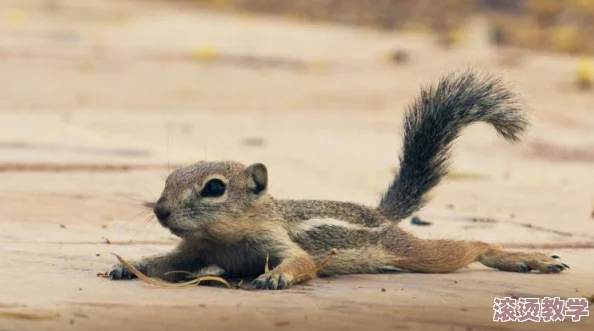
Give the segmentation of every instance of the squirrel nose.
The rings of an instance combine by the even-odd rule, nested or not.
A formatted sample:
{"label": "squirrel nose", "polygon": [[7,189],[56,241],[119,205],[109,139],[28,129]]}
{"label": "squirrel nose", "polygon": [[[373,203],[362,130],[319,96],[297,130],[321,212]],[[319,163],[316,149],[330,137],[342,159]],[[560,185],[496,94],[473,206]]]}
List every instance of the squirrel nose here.
{"label": "squirrel nose", "polygon": [[160,224],[166,225],[163,223],[165,223],[171,214],[170,210],[168,208],[164,207],[161,201],[159,201],[154,207],[154,213],[159,221],[162,223]]}

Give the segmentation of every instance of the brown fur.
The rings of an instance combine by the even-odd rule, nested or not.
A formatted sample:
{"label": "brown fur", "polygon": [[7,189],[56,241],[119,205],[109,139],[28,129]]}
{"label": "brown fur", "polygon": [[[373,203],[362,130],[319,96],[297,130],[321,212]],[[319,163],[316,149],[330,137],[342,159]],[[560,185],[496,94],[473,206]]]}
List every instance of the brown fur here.
{"label": "brown fur", "polygon": [[[195,272],[218,265],[228,276],[257,277],[254,282],[256,288],[279,289],[315,277],[315,264],[321,263],[332,249],[338,249],[338,255],[317,273],[323,275],[403,271],[431,273],[452,272],[474,262],[479,262],[489,267],[506,271],[525,272],[536,270],[545,273],[556,273],[569,268],[558,257],[535,253],[506,252],[495,246],[477,241],[425,240],[405,232],[396,225],[399,220],[420,208],[425,202],[427,191],[434,187],[447,172],[448,149],[464,126],[477,121],[485,121],[494,125],[500,134],[510,141],[516,141],[527,124],[511,93],[495,80],[481,80],[472,72],[458,77],[444,77],[435,89],[426,89],[407,115],[404,152],[400,171],[377,207],[373,208],[346,202],[301,200],[277,200],[268,194],[268,174],[264,164],[243,165],[237,162],[201,162],[175,171],[167,178],[164,191],[153,208],[161,224],[184,239],[172,253],[141,259],[134,265],[149,276],[179,281],[179,275],[166,275],[170,271],[181,270]],[[132,278],[132,274],[123,266],[117,265],[108,273],[111,279]],[[263,274],[267,255],[272,269]]]}

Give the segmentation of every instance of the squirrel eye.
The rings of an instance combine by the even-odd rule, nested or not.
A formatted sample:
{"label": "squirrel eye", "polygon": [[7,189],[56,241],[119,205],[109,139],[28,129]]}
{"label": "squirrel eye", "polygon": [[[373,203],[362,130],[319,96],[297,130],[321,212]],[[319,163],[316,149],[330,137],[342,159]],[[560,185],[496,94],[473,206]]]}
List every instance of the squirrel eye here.
{"label": "squirrel eye", "polygon": [[204,187],[201,192],[201,196],[204,197],[218,197],[222,196],[225,192],[226,186],[224,182],[219,179],[210,179],[204,186]]}

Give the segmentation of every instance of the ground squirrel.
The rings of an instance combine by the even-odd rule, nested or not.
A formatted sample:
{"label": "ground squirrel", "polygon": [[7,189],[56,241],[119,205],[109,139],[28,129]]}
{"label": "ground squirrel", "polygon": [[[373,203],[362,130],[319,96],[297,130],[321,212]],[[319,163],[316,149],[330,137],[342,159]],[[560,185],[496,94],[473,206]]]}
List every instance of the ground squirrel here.
{"label": "ground squirrel", "polygon": [[[154,212],[160,224],[182,239],[181,243],[170,253],[140,259],[133,265],[149,276],[178,282],[180,274],[165,274],[170,271],[196,271],[213,266],[230,277],[257,277],[253,282],[255,288],[280,289],[315,276],[315,265],[325,259],[333,248],[339,251],[331,262],[316,273],[321,276],[337,274],[400,272],[443,273],[455,271],[475,261],[502,271],[557,273],[569,268],[556,257],[538,253],[506,252],[497,246],[478,241],[428,240],[416,237],[399,228],[397,223],[425,205],[427,192],[437,185],[447,172],[451,146],[464,127],[478,121],[490,123],[502,137],[515,143],[529,124],[515,93],[498,79],[469,70],[445,75],[434,86],[424,87],[420,95],[406,111],[404,126],[403,150],[400,157],[400,169],[375,208],[346,202],[304,200],[277,200],[268,194],[268,178],[266,165],[258,163],[247,166],[237,162],[201,162],[176,170],[168,176],[163,192],[154,206]],[[116,265],[108,274],[111,279],[126,279],[134,277],[124,266]],[[267,256],[271,267],[270,271],[262,274]]]}

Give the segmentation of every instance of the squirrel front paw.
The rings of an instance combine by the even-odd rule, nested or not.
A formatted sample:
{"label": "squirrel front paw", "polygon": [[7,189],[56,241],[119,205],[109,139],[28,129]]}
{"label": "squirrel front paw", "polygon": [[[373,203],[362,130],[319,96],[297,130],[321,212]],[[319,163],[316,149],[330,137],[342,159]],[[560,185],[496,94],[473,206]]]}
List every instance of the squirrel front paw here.
{"label": "squirrel front paw", "polygon": [[253,281],[254,289],[285,289],[290,286],[291,282],[294,278],[291,274],[279,272],[275,272],[274,270],[267,273],[263,274]]}
{"label": "squirrel front paw", "polygon": [[[117,265],[113,266],[111,270],[107,273],[109,279],[112,280],[124,280],[136,278],[137,276],[129,270],[123,265],[119,263]],[[137,262],[131,264],[140,271],[141,269],[141,265]]]}

